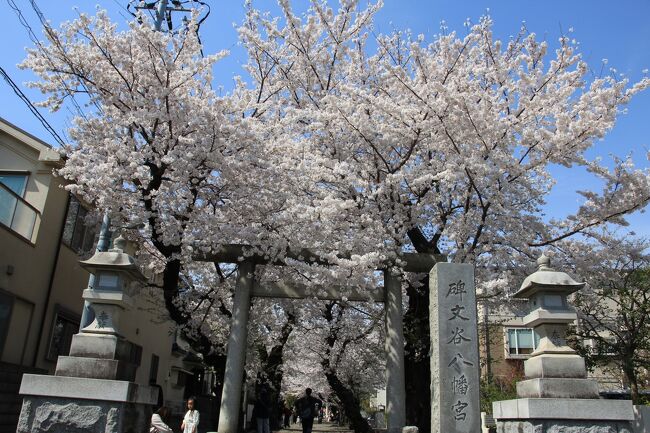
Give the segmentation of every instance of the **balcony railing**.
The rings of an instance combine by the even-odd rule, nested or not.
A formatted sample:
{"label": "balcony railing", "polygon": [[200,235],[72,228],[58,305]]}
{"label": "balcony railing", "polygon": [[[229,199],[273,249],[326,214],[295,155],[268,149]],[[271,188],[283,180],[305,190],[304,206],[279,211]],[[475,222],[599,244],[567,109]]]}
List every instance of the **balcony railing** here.
{"label": "balcony railing", "polygon": [[39,211],[20,196],[0,182],[0,223],[10,229],[21,237],[31,242],[35,229],[40,222],[41,215]]}

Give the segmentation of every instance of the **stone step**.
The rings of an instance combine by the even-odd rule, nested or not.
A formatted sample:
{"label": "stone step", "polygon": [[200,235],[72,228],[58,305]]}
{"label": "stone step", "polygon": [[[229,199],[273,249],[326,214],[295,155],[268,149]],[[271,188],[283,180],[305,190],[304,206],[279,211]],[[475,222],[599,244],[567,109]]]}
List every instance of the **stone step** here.
{"label": "stone step", "polygon": [[18,420],[22,405],[23,397],[18,393],[21,385],[23,374],[28,373],[46,373],[41,369],[6,363],[0,363],[0,433],[8,432],[12,433],[16,432]]}
{"label": "stone step", "polygon": [[96,379],[119,380],[124,380],[130,382],[134,381],[138,365],[118,360],[95,358],[88,358],[69,356],[59,356],[56,368],[55,376],[77,377],[83,377]]}
{"label": "stone step", "polygon": [[519,398],[563,398],[586,399],[599,399],[598,384],[595,380],[589,379],[557,378],[537,378],[524,380],[517,383],[517,394]]}
{"label": "stone step", "polygon": [[11,383],[1,382],[0,380],[0,394],[14,394],[18,393],[20,386],[20,382],[16,383]]}
{"label": "stone step", "polygon": [[44,373],[45,370],[39,368],[26,366],[22,365],[0,362],[0,371],[5,372],[9,372],[30,373]]}

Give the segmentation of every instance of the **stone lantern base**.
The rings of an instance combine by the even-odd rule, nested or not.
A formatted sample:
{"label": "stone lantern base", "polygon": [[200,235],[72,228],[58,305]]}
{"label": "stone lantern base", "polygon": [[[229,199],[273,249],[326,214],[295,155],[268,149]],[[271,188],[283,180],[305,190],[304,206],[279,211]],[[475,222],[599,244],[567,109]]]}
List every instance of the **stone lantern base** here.
{"label": "stone lantern base", "polygon": [[630,400],[612,400],[568,398],[521,398],[519,399],[493,402],[494,419],[498,419],[497,426],[497,433],[554,433],[558,432],[583,433],[633,433],[634,410]]}
{"label": "stone lantern base", "polygon": [[148,431],[152,410],[158,399],[158,391],[156,387],[140,385],[133,382],[140,361],[137,347],[119,336],[83,333],[74,335],[69,356],[59,356],[55,376],[24,374],[19,393],[24,396],[17,433],[47,432],[53,433],[139,433]]}
{"label": "stone lantern base", "polygon": [[123,381],[25,374],[19,392],[24,395],[23,404],[16,433],[46,432],[51,433],[71,433],[75,432],[94,433],[139,433],[148,431],[153,406],[156,402],[158,389]]}

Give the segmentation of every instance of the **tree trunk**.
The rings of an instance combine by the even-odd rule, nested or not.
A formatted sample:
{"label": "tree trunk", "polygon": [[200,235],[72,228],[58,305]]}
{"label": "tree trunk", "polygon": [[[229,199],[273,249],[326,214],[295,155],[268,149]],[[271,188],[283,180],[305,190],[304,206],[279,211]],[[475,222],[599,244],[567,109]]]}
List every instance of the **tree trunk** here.
{"label": "tree trunk", "polygon": [[339,399],[343,407],[345,414],[350,421],[350,424],[355,433],[370,433],[372,430],[368,422],[361,414],[361,405],[359,400],[350,389],[345,386],[339,379],[335,372],[329,369],[329,361],[325,359],[322,363],[328,383]]}
{"label": "tree trunk", "polygon": [[638,381],[634,367],[634,365],[628,357],[628,360],[624,360],[623,365],[623,372],[626,380],[629,385],[632,403],[635,405],[641,404],[638,386]]}
{"label": "tree trunk", "polygon": [[271,430],[279,430],[282,426],[282,417],[281,412],[283,408],[280,394],[283,377],[283,350],[295,324],[296,317],[293,313],[287,312],[287,322],[283,325],[278,342],[278,344],[274,345],[267,354],[265,347],[261,347],[259,351],[263,363],[262,370],[262,375],[258,378],[258,382],[265,385],[269,388],[272,408],[270,418],[270,426]]}

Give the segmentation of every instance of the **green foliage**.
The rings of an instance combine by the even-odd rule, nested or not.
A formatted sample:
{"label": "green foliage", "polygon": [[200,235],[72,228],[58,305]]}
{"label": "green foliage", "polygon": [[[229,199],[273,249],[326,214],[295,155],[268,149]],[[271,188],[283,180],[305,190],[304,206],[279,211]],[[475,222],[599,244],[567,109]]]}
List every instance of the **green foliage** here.
{"label": "green foliage", "polygon": [[644,394],[639,396],[639,400],[638,404],[641,405],[643,405],[650,406],[650,395]]}
{"label": "green foliage", "polygon": [[[619,268],[602,267],[602,275],[591,276],[590,289],[580,292],[576,295],[574,304],[580,312],[580,326],[572,326],[568,332],[568,339],[579,354],[584,357],[588,370],[599,367],[617,370],[623,375],[625,386],[630,389],[631,397],[635,404],[642,404],[640,392],[646,385],[644,374],[650,366],[650,270],[645,262],[635,262],[632,257]],[[584,345],[579,342],[590,340],[592,344]]]}
{"label": "green foliage", "polygon": [[298,397],[296,395],[290,394],[286,394],[284,397],[285,404],[290,408],[293,408]]}
{"label": "green foliage", "polygon": [[492,415],[492,403],[496,401],[508,400],[517,398],[516,391],[516,380],[512,380],[506,381],[483,379],[480,385],[480,401],[481,411]]}

